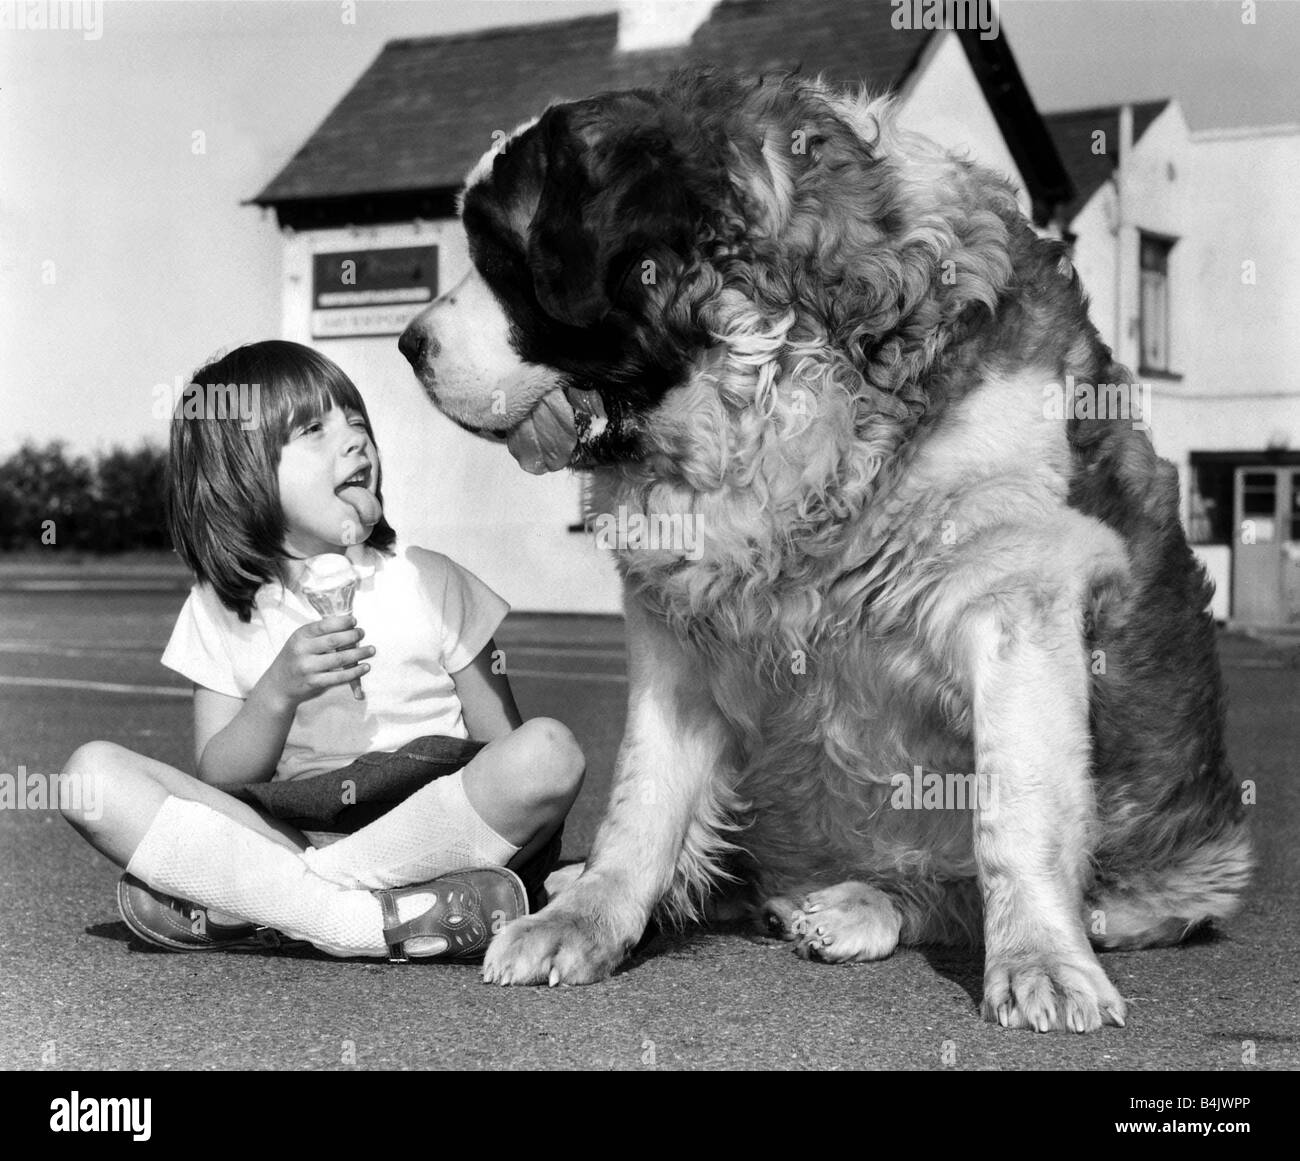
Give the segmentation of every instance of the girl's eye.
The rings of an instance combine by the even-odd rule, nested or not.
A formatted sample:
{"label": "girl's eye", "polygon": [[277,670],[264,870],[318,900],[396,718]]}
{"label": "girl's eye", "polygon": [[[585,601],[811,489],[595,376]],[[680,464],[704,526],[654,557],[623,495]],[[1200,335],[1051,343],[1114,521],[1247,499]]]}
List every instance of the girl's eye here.
{"label": "girl's eye", "polygon": [[303,425],[299,430],[303,434],[309,434],[322,429],[319,419]]}

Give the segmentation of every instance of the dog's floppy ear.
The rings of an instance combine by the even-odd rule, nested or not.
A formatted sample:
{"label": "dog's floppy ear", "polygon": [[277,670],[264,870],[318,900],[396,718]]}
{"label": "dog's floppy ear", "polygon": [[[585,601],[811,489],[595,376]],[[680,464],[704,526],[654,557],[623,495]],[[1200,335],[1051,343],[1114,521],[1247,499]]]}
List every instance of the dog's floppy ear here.
{"label": "dog's floppy ear", "polygon": [[629,273],[641,271],[644,263],[659,263],[673,253],[682,256],[692,243],[699,214],[690,189],[685,163],[668,127],[659,119],[660,107],[649,95],[629,91],[548,109],[538,127],[543,136],[546,168],[541,195],[528,234],[528,256],[538,302],[549,315],[573,327],[588,327],[603,320],[614,308],[633,305],[623,293]]}

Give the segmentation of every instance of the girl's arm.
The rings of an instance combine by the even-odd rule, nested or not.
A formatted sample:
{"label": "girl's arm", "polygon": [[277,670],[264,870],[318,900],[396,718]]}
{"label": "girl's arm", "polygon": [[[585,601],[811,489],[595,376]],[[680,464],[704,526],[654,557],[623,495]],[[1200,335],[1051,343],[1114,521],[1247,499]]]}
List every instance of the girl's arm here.
{"label": "girl's arm", "polygon": [[451,675],[463,709],[463,717],[471,738],[478,741],[492,741],[510,734],[522,724],[522,718],[515,702],[508,678],[504,672],[493,672],[493,656],[496,650],[494,641],[490,640],[469,665]]}
{"label": "girl's arm", "polygon": [[291,705],[276,707],[255,688],[248,699],[239,699],[196,685],[194,702],[195,724],[196,770],[200,781],[219,787],[231,787],[269,781],[274,773],[295,715],[295,707]]}
{"label": "girl's arm", "polygon": [[229,787],[269,781],[274,775],[299,703],[363,675],[369,668],[364,659],[374,655],[373,647],[356,647],[362,635],[351,614],[330,616],[296,629],[245,700],[196,685],[195,693],[196,764],[198,779],[211,785]]}

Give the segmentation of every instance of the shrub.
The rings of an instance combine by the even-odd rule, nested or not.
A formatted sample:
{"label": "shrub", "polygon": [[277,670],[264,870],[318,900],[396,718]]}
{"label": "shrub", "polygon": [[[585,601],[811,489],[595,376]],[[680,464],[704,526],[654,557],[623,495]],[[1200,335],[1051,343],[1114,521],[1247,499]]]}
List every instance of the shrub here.
{"label": "shrub", "polygon": [[62,440],[39,446],[28,440],[7,460],[0,462],[0,549],[11,551],[51,545],[97,552],[115,552],[133,549],[164,549],[170,547],[164,520],[164,450],[145,443],[133,451],[116,447],[93,458],[68,453]]}

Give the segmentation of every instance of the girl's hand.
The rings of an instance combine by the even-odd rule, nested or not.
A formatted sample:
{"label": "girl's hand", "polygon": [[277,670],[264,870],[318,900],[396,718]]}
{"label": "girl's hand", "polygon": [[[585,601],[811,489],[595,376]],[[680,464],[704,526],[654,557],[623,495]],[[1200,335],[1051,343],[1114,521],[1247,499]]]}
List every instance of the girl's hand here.
{"label": "girl's hand", "polygon": [[351,614],[328,616],[300,627],[289,638],[273,663],[258,683],[259,691],[275,706],[285,711],[295,710],[300,703],[329,689],[363,676],[371,668],[365,661],[376,652],[372,646],[357,646],[364,634]]}

